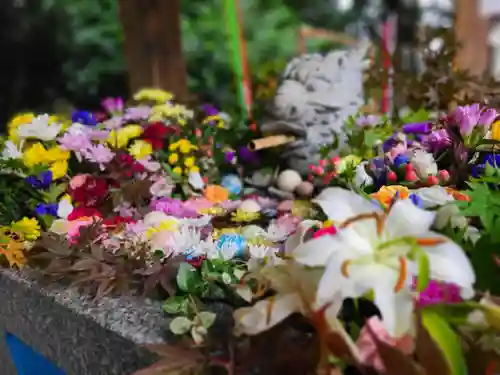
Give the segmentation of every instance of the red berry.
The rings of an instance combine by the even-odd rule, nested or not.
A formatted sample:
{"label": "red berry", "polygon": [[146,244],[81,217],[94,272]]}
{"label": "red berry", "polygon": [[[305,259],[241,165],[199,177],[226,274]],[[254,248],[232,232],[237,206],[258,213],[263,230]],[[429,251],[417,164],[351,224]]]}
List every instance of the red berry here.
{"label": "red berry", "polygon": [[389,171],[387,174],[387,180],[391,182],[396,182],[397,180],[397,176],[395,172],[393,171]]}
{"label": "red berry", "polygon": [[328,162],[324,159],[318,161],[319,166],[324,167],[325,167],[327,163]]}
{"label": "red berry", "polygon": [[411,182],[415,182],[418,178],[415,172],[413,171],[407,171],[405,175],[405,181]]}
{"label": "red berry", "polygon": [[438,178],[435,176],[428,176],[427,181],[429,185],[437,185],[439,182]]}
{"label": "red berry", "polygon": [[406,163],[404,169],[405,167],[405,171],[408,172],[406,173],[414,171],[414,168],[412,164],[408,163]]}
{"label": "red berry", "polygon": [[439,179],[444,182],[447,182],[449,180],[450,176],[449,172],[446,170],[440,170],[439,173]]}

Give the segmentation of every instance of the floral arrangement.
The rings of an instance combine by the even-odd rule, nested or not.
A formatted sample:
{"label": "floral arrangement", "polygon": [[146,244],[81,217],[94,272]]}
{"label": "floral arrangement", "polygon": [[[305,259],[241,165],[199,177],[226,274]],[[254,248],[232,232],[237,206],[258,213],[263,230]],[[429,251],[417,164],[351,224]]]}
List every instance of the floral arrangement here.
{"label": "floral arrangement", "polygon": [[[45,114],[24,114],[14,117],[0,146],[0,264],[10,267],[29,267],[56,281],[64,278],[96,298],[111,294],[133,293],[163,300],[165,313],[173,316],[168,329],[190,345],[155,347],[165,359],[140,374],[189,371],[200,366],[220,366],[233,375],[254,367],[266,355],[265,366],[276,373],[303,374],[494,374],[499,357],[500,304],[494,295],[500,293],[500,220],[500,172],[495,151],[500,139],[500,127],[496,111],[476,104],[461,107],[434,120],[423,110],[405,119],[401,125],[375,116],[353,118],[345,126],[346,148],[334,156],[325,148],[324,159],[311,167],[310,180],[316,184],[315,198],[288,202],[245,191],[247,165],[257,165],[260,156],[241,146],[248,130],[233,123],[228,116],[208,105],[194,111],[175,103],[170,93],[150,88],[137,93],[131,106],[116,98],[104,99],[102,114],[76,110],[68,120]],[[211,335],[218,318],[216,304],[228,307],[234,319],[233,335],[225,339]],[[219,341],[231,348],[221,357],[212,350]],[[241,143],[230,141],[229,134],[238,134]]]}

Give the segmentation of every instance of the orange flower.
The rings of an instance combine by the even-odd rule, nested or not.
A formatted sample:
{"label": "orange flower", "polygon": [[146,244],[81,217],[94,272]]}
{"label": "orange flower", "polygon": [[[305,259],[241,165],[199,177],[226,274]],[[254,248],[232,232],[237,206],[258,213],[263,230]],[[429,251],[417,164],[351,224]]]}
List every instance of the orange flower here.
{"label": "orange flower", "polygon": [[206,199],[214,203],[220,203],[229,199],[229,194],[228,190],[218,185],[209,185],[205,188],[204,193],[204,195]]}
{"label": "orange flower", "polygon": [[399,195],[400,199],[407,199],[411,193],[407,187],[399,185],[392,185],[390,186],[382,186],[379,191],[370,195],[374,199],[381,203],[384,207],[388,207],[394,198],[397,192]]}
{"label": "orange flower", "polygon": [[452,195],[454,199],[461,201],[470,201],[471,199],[469,196],[455,189],[447,187],[445,187],[445,188],[449,195]]}

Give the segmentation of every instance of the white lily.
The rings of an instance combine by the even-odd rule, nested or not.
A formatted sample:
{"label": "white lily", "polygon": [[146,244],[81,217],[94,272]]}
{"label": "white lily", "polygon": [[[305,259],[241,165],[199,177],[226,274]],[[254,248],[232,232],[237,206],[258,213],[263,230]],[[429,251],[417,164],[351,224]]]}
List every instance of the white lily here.
{"label": "white lily", "polygon": [[[274,267],[264,268],[260,274],[261,282],[267,284],[277,293],[273,296],[258,302],[254,306],[237,309],[234,313],[235,325],[235,334],[255,335],[265,331],[278,324],[295,312],[310,317],[315,314],[311,307],[321,274],[317,269],[306,269],[296,264],[288,263]],[[341,306],[341,300],[328,306],[324,313],[325,318],[329,325],[330,329],[343,330],[338,322],[337,315]]]}
{"label": "white lily", "polygon": [[40,140],[47,141],[54,140],[58,135],[63,125],[55,123],[50,125],[50,117],[47,113],[36,117],[31,123],[24,125],[19,126],[16,130],[17,135],[21,138],[35,138]]}
{"label": "white lily", "polygon": [[461,248],[446,237],[434,232],[429,229],[434,221],[435,213],[426,211],[417,207],[409,200],[399,200],[392,206],[389,214],[376,207],[369,201],[351,191],[338,188],[329,188],[322,192],[316,201],[331,220],[336,221],[338,231],[335,236],[324,236],[307,242],[295,249],[292,255],[296,261],[307,266],[325,267],[316,296],[316,308],[340,299],[361,297],[370,291],[374,292],[374,302],[382,313],[384,325],[390,334],[397,337],[411,331],[413,306],[411,285],[413,276],[418,276],[416,262],[420,256],[427,256],[430,265],[429,278],[456,284],[469,294],[475,281],[475,275],[470,262]]}

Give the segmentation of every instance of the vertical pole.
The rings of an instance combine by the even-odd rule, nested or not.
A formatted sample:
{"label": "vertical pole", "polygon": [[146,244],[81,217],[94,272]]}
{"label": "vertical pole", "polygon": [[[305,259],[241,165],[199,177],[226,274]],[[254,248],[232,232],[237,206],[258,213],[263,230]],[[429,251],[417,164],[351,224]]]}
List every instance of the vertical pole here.
{"label": "vertical pole", "polygon": [[478,0],[455,0],[455,31],[456,39],[461,45],[456,58],[456,67],[462,70],[467,70],[474,75],[481,75],[486,72],[489,64],[489,54],[487,42],[489,27],[489,20],[480,16],[479,11],[479,4]]}

